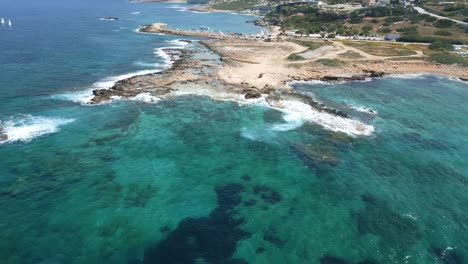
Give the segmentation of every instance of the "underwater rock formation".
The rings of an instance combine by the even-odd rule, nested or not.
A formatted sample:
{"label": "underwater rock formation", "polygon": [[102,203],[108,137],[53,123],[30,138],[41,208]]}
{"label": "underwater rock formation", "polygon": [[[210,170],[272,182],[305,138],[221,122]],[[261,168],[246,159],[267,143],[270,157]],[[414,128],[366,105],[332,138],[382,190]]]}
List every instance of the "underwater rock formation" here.
{"label": "underwater rock formation", "polygon": [[212,211],[208,217],[194,218],[188,218],[182,221],[175,230],[171,231],[166,238],[154,247],[149,248],[145,251],[143,264],[156,264],[163,263],[167,264],[176,263],[193,263],[203,261],[210,263],[248,263],[244,260],[236,259],[231,258],[236,249],[237,241],[247,238],[250,234],[241,230],[240,226],[243,220],[234,219],[233,212],[234,207],[241,203],[241,198],[240,194],[245,191],[244,185],[236,184],[228,184],[215,189],[217,196],[218,206]]}

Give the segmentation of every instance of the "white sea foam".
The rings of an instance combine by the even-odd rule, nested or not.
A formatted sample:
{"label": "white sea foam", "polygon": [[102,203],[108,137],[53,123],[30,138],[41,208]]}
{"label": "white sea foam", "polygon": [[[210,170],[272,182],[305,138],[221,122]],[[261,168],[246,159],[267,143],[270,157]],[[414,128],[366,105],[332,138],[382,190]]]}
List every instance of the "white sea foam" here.
{"label": "white sea foam", "polygon": [[412,74],[392,74],[385,77],[390,78],[407,79],[422,79],[426,77],[428,75],[424,73],[414,73]]}
{"label": "white sea foam", "polygon": [[130,13],[133,15],[137,15],[142,13],[140,12],[136,11],[138,12],[134,12]]}
{"label": "white sea foam", "polygon": [[[152,69],[142,70],[124,74],[120,75],[107,77],[102,80],[91,85],[90,88],[83,90],[69,92],[53,95],[52,98],[57,99],[70,101],[84,105],[88,105],[93,97],[92,91],[96,89],[108,89],[115,85],[116,82],[126,79],[141,75],[156,73],[171,66],[173,62],[172,63],[171,57],[162,49],[169,48],[179,48],[177,47],[165,47],[161,48],[155,48],[154,54],[158,57],[164,59],[163,63],[148,64],[147,66],[154,68]],[[136,64],[141,63],[141,66],[143,66],[143,62],[135,62]]]}
{"label": "white sea foam", "polygon": [[182,40],[183,39],[173,39],[175,40],[171,40],[165,41],[168,43],[174,45],[176,45],[176,47],[170,47],[168,48],[173,48],[180,47],[184,48],[190,44],[190,43],[187,42]]}
{"label": "white sea foam", "polygon": [[278,104],[271,107],[284,113],[283,119],[290,124],[289,126],[285,125],[278,127],[281,129],[296,128],[304,121],[318,124],[328,130],[345,133],[351,136],[361,136],[359,135],[368,136],[374,132],[374,127],[363,123],[357,120],[336,116],[329,113],[321,112],[313,108],[310,105],[297,101],[288,100],[278,101]]}
{"label": "white sea foam", "polygon": [[146,92],[142,93],[141,93],[132,98],[130,98],[130,100],[138,102],[149,103],[155,103],[161,100],[160,98],[153,96],[149,93]]}
{"label": "white sea foam", "polygon": [[345,83],[343,82],[329,82],[318,80],[306,80],[308,81],[302,80],[304,81],[292,81],[288,83],[292,85],[296,84],[300,84],[315,85],[332,85],[341,83]]}
{"label": "white sea foam", "polygon": [[377,115],[378,113],[378,112],[370,108],[366,107],[359,106],[349,105],[350,108],[355,110],[356,111],[369,114],[373,115]]}
{"label": "white sea foam", "polygon": [[404,214],[404,216],[412,219],[413,220],[417,221],[418,219],[417,215],[410,213],[406,213],[408,214]]}
{"label": "white sea foam", "polygon": [[37,117],[30,115],[25,115],[17,117],[13,117],[8,120],[1,122],[0,120],[0,125],[8,137],[8,140],[0,143],[21,142],[30,142],[32,139],[49,134],[58,132],[61,126],[65,125],[74,121],[74,119],[55,118],[41,117]]}

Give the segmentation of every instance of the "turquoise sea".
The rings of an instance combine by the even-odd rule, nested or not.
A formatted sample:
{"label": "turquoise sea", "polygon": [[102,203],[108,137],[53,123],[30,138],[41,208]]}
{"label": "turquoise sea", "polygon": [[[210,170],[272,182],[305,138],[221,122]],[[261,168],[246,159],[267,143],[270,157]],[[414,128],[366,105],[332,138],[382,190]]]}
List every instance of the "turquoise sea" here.
{"label": "turquoise sea", "polygon": [[[286,114],[259,104],[241,105],[235,102],[215,101],[205,97],[187,96],[150,103],[122,101],[94,106],[83,105],[92,88],[109,86],[114,81],[134,74],[164,69],[169,63],[159,48],[181,46],[180,37],[141,34],[134,32],[138,26],[159,20],[181,28],[197,28],[202,25],[225,31],[256,33],[261,29],[244,22],[254,17],[224,13],[195,13],[186,11],[184,4],[156,3],[131,3],[124,0],[45,1],[5,0],[0,3],[0,16],[11,19],[14,27],[0,30],[0,122],[11,138],[0,145],[0,263],[35,263],[47,264],[70,263],[304,263],[337,264],[404,263],[468,263],[468,106],[468,85],[460,81],[433,75],[394,76],[370,81],[337,84],[311,83],[294,83],[297,90],[374,128],[369,136],[351,136],[307,118]],[[119,17],[118,21],[98,20],[109,16]]]}

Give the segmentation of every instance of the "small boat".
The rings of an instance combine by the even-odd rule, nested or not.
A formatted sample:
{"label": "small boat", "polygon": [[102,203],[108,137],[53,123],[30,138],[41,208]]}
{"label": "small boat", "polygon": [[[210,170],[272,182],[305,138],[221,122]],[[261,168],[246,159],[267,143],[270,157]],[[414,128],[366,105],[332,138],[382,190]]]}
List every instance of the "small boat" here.
{"label": "small boat", "polygon": [[206,30],[206,31],[210,30],[210,28],[206,26],[200,26],[199,28],[202,30]]}
{"label": "small boat", "polygon": [[4,25],[5,23],[3,16],[1,19],[1,24]]}
{"label": "small boat", "polygon": [[11,20],[9,18],[8,23],[8,24],[11,29],[12,25]]}

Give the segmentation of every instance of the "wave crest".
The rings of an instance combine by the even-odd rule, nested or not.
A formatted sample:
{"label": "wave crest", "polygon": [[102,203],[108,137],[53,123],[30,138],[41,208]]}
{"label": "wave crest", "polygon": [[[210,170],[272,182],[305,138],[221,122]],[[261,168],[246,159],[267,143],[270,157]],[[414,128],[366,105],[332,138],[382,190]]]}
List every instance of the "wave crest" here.
{"label": "wave crest", "polygon": [[0,143],[23,142],[27,143],[35,138],[49,134],[55,133],[59,131],[61,126],[65,125],[74,121],[76,119],[53,118],[36,116],[28,115],[23,115],[18,117],[13,117],[6,121],[0,121],[0,125],[3,129],[3,132],[8,136],[7,140]]}
{"label": "wave crest", "polygon": [[287,122],[286,124],[276,125],[273,129],[284,131],[296,128],[302,125],[303,121],[315,123],[328,130],[344,133],[353,136],[370,136],[374,131],[374,127],[363,123],[357,120],[336,116],[332,114],[318,111],[309,105],[299,101],[281,100],[271,107],[284,113],[283,119]]}

